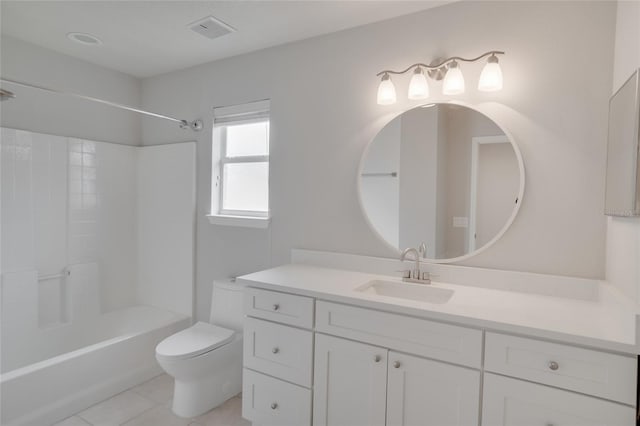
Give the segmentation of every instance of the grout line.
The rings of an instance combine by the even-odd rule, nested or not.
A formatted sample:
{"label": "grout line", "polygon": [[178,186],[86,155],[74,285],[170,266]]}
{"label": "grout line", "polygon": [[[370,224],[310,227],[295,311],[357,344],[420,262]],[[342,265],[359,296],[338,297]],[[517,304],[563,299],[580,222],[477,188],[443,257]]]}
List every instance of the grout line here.
{"label": "grout line", "polygon": [[[74,416],[79,418],[89,425],[93,426],[93,423],[92,423],[88,420],[80,415],[80,413],[76,413],[69,417],[74,417]],[[84,409],[83,411],[85,411]]]}
{"label": "grout line", "polygon": [[[153,405],[153,406],[134,416],[118,424],[120,425],[124,425],[129,422],[130,422],[135,419],[140,417],[146,413],[158,407],[159,403],[158,405]],[[153,402],[155,403],[156,402],[152,401]]]}

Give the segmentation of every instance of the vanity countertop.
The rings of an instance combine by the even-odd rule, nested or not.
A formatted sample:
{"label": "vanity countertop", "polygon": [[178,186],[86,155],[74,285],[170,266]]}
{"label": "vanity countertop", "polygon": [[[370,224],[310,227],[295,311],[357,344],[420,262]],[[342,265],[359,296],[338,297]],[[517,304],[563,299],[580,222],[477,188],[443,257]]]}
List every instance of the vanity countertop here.
{"label": "vanity countertop", "polygon": [[249,286],[313,297],[319,299],[458,324],[473,327],[519,334],[629,354],[638,354],[640,347],[636,338],[636,308],[607,289],[602,283],[598,300],[583,300],[444,283],[433,281],[431,286],[455,290],[454,296],[445,304],[435,304],[359,292],[354,290],[371,280],[402,281],[393,277],[300,264],[290,264],[238,277]]}

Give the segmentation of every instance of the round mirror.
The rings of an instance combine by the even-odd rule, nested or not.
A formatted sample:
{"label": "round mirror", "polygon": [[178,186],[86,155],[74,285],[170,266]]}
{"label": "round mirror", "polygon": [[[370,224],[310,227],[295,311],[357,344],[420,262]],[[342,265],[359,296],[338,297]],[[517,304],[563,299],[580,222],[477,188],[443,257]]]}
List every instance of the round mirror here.
{"label": "round mirror", "polygon": [[402,113],[386,125],[373,140],[364,154],[360,169],[359,186],[361,203],[367,218],[380,237],[396,249],[426,246],[425,257],[439,263],[461,260],[487,248],[504,233],[513,220],[520,206],[524,187],[524,169],[521,155],[516,145],[497,124],[480,112],[460,104],[438,103],[418,107]]}

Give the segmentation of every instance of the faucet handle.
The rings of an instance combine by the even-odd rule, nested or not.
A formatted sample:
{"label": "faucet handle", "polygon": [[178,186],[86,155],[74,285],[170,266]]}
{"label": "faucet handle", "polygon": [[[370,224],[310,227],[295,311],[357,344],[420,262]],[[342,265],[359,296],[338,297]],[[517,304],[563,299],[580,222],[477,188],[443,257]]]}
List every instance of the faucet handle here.
{"label": "faucet handle", "polygon": [[423,241],[418,247],[418,251],[419,253],[421,258],[426,258],[427,250],[426,244]]}
{"label": "faucet handle", "polygon": [[402,274],[402,278],[411,278],[411,270],[407,269],[403,270],[396,270],[396,272],[401,272]]}
{"label": "faucet handle", "polygon": [[437,278],[441,276],[438,274],[432,273],[428,271],[423,271],[422,274],[422,279],[425,280],[430,281],[434,278]]}

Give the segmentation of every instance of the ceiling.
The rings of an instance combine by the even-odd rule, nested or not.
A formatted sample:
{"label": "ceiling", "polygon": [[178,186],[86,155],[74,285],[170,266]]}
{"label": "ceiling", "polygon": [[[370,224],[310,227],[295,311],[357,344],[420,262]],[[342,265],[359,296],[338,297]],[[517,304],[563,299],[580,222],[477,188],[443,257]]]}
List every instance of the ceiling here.
{"label": "ceiling", "polygon": [[[215,60],[367,24],[449,3],[453,0],[369,1],[154,1],[13,1],[2,0],[0,4],[2,33],[49,49],[138,77],[147,77],[185,68]],[[213,40],[206,38],[190,30],[187,25],[211,14],[238,31]],[[70,41],[65,35],[70,32],[83,32],[96,36],[104,43],[97,46],[88,46]]]}

